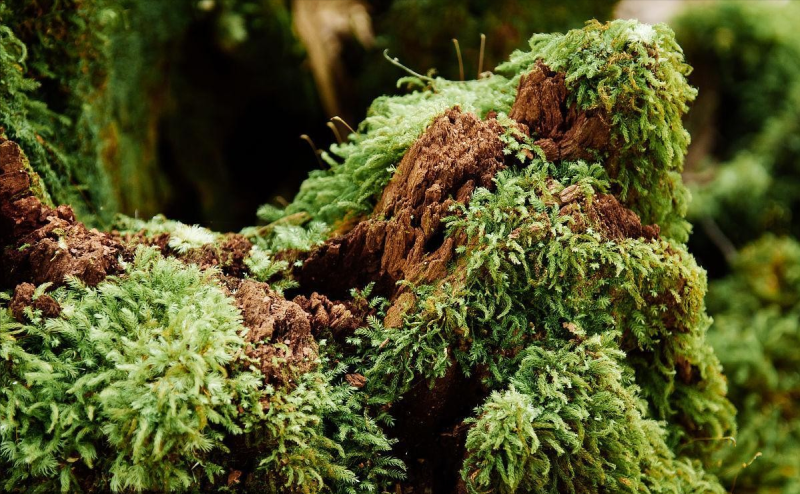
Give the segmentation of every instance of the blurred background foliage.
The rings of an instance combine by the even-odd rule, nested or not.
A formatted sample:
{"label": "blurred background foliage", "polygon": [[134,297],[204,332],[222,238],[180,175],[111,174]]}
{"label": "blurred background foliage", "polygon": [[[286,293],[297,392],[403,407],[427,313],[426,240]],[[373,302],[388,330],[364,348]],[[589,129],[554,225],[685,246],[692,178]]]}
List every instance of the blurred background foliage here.
{"label": "blurred background foliage", "polygon": [[736,446],[724,449],[717,472],[733,493],[800,493],[800,248],[797,238],[800,233],[800,52],[800,5],[793,2],[717,2],[689,7],[671,22],[689,61],[695,69],[689,81],[701,90],[686,124],[693,137],[683,177],[694,194],[688,217],[695,227],[688,247],[710,274],[708,309],[715,321],[708,334],[728,377],[730,398],[738,409]]}
{"label": "blurred background foliage", "polygon": [[[777,6],[746,2],[742,3],[726,3],[689,10],[673,22],[679,40],[694,69],[691,82],[701,90],[687,124],[693,137],[693,146],[687,159],[685,178],[695,191],[690,214],[692,221],[699,225],[692,246],[712,274],[725,269],[723,256],[706,254],[716,251],[708,243],[716,242],[726,254],[767,232],[800,235],[800,219],[793,212],[800,204],[800,34],[796,28],[800,20],[800,5],[795,3]],[[722,232],[731,244],[719,243]]]}
{"label": "blurred background foliage", "polygon": [[174,0],[8,0],[0,6],[3,88],[14,95],[2,98],[0,122],[9,137],[19,141],[56,202],[73,203],[84,220],[104,227],[117,212],[145,217],[160,213],[188,222],[201,222],[218,230],[233,230],[253,222],[256,207],[272,196],[290,198],[308,171],[319,166],[307,144],[297,137],[305,133],[322,149],[335,140],[325,121],[337,115],[354,124],[362,119],[371,100],[382,94],[400,91],[394,85],[402,72],[382,58],[384,49],[423,72],[435,68],[452,79],[460,76],[452,38],[460,37],[464,65],[470,78],[476,77],[482,32],[487,34],[483,69],[488,70],[514,50],[524,46],[531,32],[553,32],[581,26],[587,18],[610,19],[615,1],[582,0],[575,5],[554,7],[544,0],[527,2],[475,0],[456,2],[448,0]]}
{"label": "blurred background foliage", "polygon": [[6,0],[0,4],[0,128],[21,145],[54,202],[73,204],[82,220],[103,228],[119,213],[147,218],[159,212],[188,223],[202,223],[216,230],[236,230],[254,222],[257,205],[291,198],[308,171],[321,166],[300,134],[306,134],[322,150],[337,138],[326,123],[345,136],[347,127],[328,120],[337,115],[354,126],[375,96],[403,91],[394,84],[403,73],[382,58],[385,50],[413,69],[458,80],[460,70],[453,39],[457,37],[466,79],[478,76],[482,33],[486,35],[482,70],[490,70],[516,48],[523,47],[531,33],[559,31],[582,26],[586,19],[607,20],[617,16],[669,21],[694,70],[690,82],[701,90],[686,123],[693,137],[683,177],[694,194],[689,216],[694,228],[689,247],[711,276],[708,305],[715,322],[710,334],[730,382],[731,395],[739,411],[737,444],[719,458],[719,473],[734,492],[797,493],[800,489],[800,327],[800,212],[800,32],[800,5],[790,2],[679,1],[579,0],[568,4],[543,0],[173,0]]}
{"label": "blurred background foliage", "polygon": [[800,245],[794,239],[768,234],[740,250],[733,264],[732,273],[710,284],[707,302],[715,321],[707,337],[720,358],[729,382],[729,396],[738,409],[736,446],[723,449],[718,473],[726,485],[740,493],[800,493],[800,352]]}
{"label": "blurred background foliage", "polygon": [[[289,10],[283,1],[105,0],[10,0],[1,6],[3,58],[4,89],[14,92],[13,109],[2,108],[2,124],[10,138],[19,140],[36,171],[44,177],[54,201],[73,203],[84,220],[104,227],[118,212],[147,217],[162,212],[191,221],[201,221],[229,230],[244,219],[243,210],[253,211],[265,187],[281,187],[271,166],[303,148],[293,147],[300,129],[324,119],[311,76],[302,69],[304,50],[292,32]],[[297,183],[305,172],[286,165],[276,166]],[[268,149],[265,141],[286,143],[284,150]]]}

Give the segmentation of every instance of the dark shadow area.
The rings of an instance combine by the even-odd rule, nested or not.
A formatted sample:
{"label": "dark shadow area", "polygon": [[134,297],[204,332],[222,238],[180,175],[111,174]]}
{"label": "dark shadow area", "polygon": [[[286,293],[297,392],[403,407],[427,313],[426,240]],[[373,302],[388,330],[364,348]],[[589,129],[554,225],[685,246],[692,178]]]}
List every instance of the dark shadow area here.
{"label": "dark shadow area", "polygon": [[213,22],[204,22],[193,25],[182,42],[179,57],[170,67],[168,108],[160,125],[159,164],[171,184],[170,198],[163,214],[187,223],[199,223],[219,231],[235,231],[255,222],[255,212],[258,206],[277,197],[291,200],[301,181],[319,165],[307,143],[298,137],[308,133],[321,149],[332,143],[332,135],[325,125],[326,119],[315,92],[312,79],[293,40],[265,31],[254,34],[260,37],[226,51],[215,39]]}

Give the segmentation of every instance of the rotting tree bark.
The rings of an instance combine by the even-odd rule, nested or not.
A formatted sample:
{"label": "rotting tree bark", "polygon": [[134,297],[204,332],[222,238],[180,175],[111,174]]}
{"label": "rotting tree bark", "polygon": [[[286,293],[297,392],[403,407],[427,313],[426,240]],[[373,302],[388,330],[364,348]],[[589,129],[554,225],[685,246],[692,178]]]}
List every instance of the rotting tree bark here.
{"label": "rotting tree bark", "polygon": [[0,264],[0,277],[3,286],[12,286],[22,282],[62,284],[66,276],[73,276],[90,285],[95,285],[109,275],[122,272],[117,258],[123,251],[123,246],[113,238],[94,229],[90,230],[76,220],[72,209],[65,204],[51,209],[33,195],[30,189],[32,179],[24,169],[22,152],[17,144],[0,138],[0,243],[3,247],[3,255]]}
{"label": "rotting tree bark", "polygon": [[[245,351],[246,355],[257,362],[267,382],[274,385],[289,384],[297,373],[307,372],[316,366],[317,352],[317,344],[311,333],[311,318],[300,305],[285,299],[271,290],[267,284],[244,279],[236,281],[237,286],[231,291],[242,313],[244,325],[250,329],[245,338],[248,344]],[[280,345],[264,344],[266,342],[280,343]],[[283,361],[286,365],[275,365],[279,361]]]}
{"label": "rotting tree bark", "polygon": [[549,161],[592,159],[597,151],[606,150],[610,141],[610,128],[607,117],[599,109],[581,113],[574,105],[568,106],[567,91],[564,74],[551,71],[547,66],[539,62],[533,71],[521,77],[515,101],[510,112],[509,117],[526,126],[538,137],[534,143],[541,147]]}
{"label": "rotting tree bark", "polygon": [[398,290],[396,283],[401,280],[416,282],[429,282],[445,277],[447,263],[453,258],[455,242],[452,238],[445,239],[441,222],[455,202],[466,203],[476,187],[491,187],[494,174],[505,167],[502,143],[499,138],[503,128],[493,119],[483,121],[454,107],[435,120],[404,156],[394,176],[385,189],[370,218],[357,224],[351,231],[333,239],[314,251],[297,271],[298,281],[305,290],[313,289],[334,297],[345,297],[352,287],[362,287],[371,282],[376,283],[377,293],[391,295]]}
{"label": "rotting tree bark", "polygon": [[[302,294],[289,301],[272,291],[267,284],[245,279],[247,268],[243,262],[253,245],[240,235],[229,234],[217,245],[209,245],[175,257],[203,268],[221,266],[220,282],[236,301],[248,332],[246,355],[257,360],[269,384],[290,385],[295,373],[313,369],[318,351],[316,339],[324,334],[342,342],[364,324],[369,311],[350,299],[349,290],[374,283],[376,292],[389,298],[391,305],[384,324],[398,328],[413,298],[398,282],[437,284],[453,275],[447,269],[464,237],[446,237],[441,221],[456,203],[466,204],[477,187],[492,188],[496,173],[516,163],[503,153],[502,127],[491,114],[485,121],[454,107],[436,119],[406,153],[371,214],[348,231],[329,240],[306,255],[295,273]],[[168,235],[149,240],[87,230],[66,205],[51,209],[32,195],[19,148],[12,141],[0,141],[0,243],[5,249],[0,268],[0,287],[15,288],[12,313],[21,320],[26,306],[38,307],[47,317],[59,314],[46,295],[32,300],[34,284],[64,282],[65,276],[75,276],[91,286],[123,270],[117,258],[130,255],[134,246],[142,242],[157,246],[167,255]],[[465,492],[459,474],[467,429],[462,422],[487,395],[481,368],[466,377],[456,363],[431,386],[421,380],[392,410],[398,422],[391,431],[399,440],[395,454],[406,462],[409,478],[398,487],[398,493]],[[609,146],[609,124],[601,111],[581,112],[567,105],[564,76],[539,64],[533,72],[521,78],[511,115],[524,133],[531,133],[550,161],[589,159]],[[610,195],[598,195],[587,205],[575,186],[562,190],[557,200],[561,215],[574,215],[581,208],[591,224],[575,220],[573,229],[594,228],[610,240],[659,237],[658,226],[643,226],[638,216]],[[346,378],[356,387],[364,386],[364,377],[354,373]],[[277,356],[288,365],[275,364]]]}

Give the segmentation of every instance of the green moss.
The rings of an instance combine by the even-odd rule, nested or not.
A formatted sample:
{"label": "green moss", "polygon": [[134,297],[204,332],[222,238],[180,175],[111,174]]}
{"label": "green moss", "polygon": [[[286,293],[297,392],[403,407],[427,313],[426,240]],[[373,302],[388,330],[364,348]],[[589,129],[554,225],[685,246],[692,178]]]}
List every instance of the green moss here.
{"label": "green moss", "polygon": [[[726,386],[719,364],[704,337],[710,322],[704,311],[705,275],[682,246],[665,240],[628,239],[611,242],[581,209],[574,215],[561,215],[554,195],[568,185],[586,183],[588,169],[575,165],[554,170],[548,164],[536,161],[522,171],[502,171],[495,180],[496,190],[477,189],[468,207],[457,207],[458,215],[447,219],[449,235],[466,234],[466,244],[443,285],[416,287],[417,304],[406,315],[402,332],[375,324],[361,333],[374,344],[373,366],[367,374],[382,380],[385,399],[391,401],[409,389],[419,375],[431,379],[444,376],[452,355],[466,372],[486,366],[491,386],[505,386],[523,359],[520,350],[543,340],[572,338],[572,330],[591,335],[616,334],[617,346],[628,354],[625,364],[635,375],[652,417],[669,422],[670,445],[693,442],[692,437],[723,438],[733,427],[733,409],[725,398]],[[676,377],[679,366],[692,367],[692,381]],[[567,177],[551,191],[547,179]],[[586,231],[573,231],[575,223],[589,225]],[[590,184],[586,198],[590,204],[595,191]],[[595,184],[601,190],[608,185],[601,182]]]}
{"label": "green moss", "polygon": [[345,144],[332,146],[330,153],[323,155],[331,169],[315,172],[303,184],[297,197],[286,209],[286,215],[306,211],[312,218],[334,224],[349,214],[355,216],[367,214],[405,152],[431,121],[446,109],[455,106],[483,117],[490,111],[509,113],[521,74],[531,71],[539,59],[555,70],[566,72],[570,102],[582,109],[602,109],[610,115],[613,152],[599,158],[622,201],[638,212],[646,223],[659,223],[665,235],[685,242],[689,225],[683,220],[688,196],[679,175],[689,138],[680,121],[695,93],[684,79],[689,71],[670,29],[663,25],[653,27],[630,21],[615,21],[608,24],[590,23],[583,29],[563,34],[538,34],[530,40],[531,51],[512,54],[511,61],[497,66],[496,74],[477,80],[461,82],[447,80],[411,77],[405,80],[423,88],[408,95],[378,98],[372,105],[365,120]]}
{"label": "green moss", "polygon": [[695,492],[725,492],[712,476],[705,474],[684,459],[676,461],[666,444],[663,431],[658,422],[646,418],[646,408],[639,397],[632,374],[626,371],[625,354],[618,349],[613,333],[586,338],[576,333],[571,341],[553,342],[523,349],[519,366],[507,391],[493,393],[478,410],[466,442],[468,454],[463,474],[472,492]]}
{"label": "green moss", "polygon": [[[259,377],[248,370],[229,376],[226,368],[244,344],[238,312],[232,302],[209,280],[212,275],[162,258],[152,250],[141,250],[124,278],[107,280],[94,289],[81,286],[76,282],[52,293],[62,307],[62,317],[44,320],[33,312],[30,324],[16,324],[7,310],[1,310],[3,341],[3,381],[12,384],[3,390],[2,459],[10,469],[3,488],[13,490],[26,486],[49,489],[51,479],[60,481],[61,488],[70,490],[87,480],[79,477],[83,469],[99,468],[112,489],[188,488],[199,475],[214,473],[218,467],[203,460],[207,453],[222,447],[224,434],[239,433],[258,415]],[[240,415],[239,406],[250,412]],[[192,470],[198,461],[202,469]]]}
{"label": "green moss", "polygon": [[[395,405],[429,382],[435,395],[437,380],[457,369],[480,390],[475,414],[457,419],[469,427],[461,479],[475,492],[723,492],[707,465],[735,427],[720,364],[706,340],[705,275],[686,250],[685,193],[679,174],[688,138],[680,120],[695,92],[684,79],[689,70],[668,28],[618,20],[607,24],[592,22],[565,35],[534,35],[530,52],[517,52],[491,76],[463,83],[416,75],[403,80],[419,90],[405,96],[378,98],[356,133],[324,155],[330,169],[313,173],[287,209],[263,208],[260,215],[271,224],[245,231],[258,245],[246,262],[253,276],[271,281],[303,252],[368,215],[404,154],[436,116],[456,105],[483,118],[497,110],[506,155],[521,162],[496,174],[492,189],[477,188],[467,205],[457,204],[443,223],[444,233],[459,244],[445,278],[417,286],[404,279],[404,308],[353,286],[352,303],[370,312],[369,326],[324,345],[318,367],[283,389],[264,386],[257,373],[233,358],[242,348],[240,316],[213,276],[143,249],[125,274],[91,289],[74,285],[53,292],[66,309],[60,318],[44,321],[29,310],[30,324],[18,325],[2,310],[3,378],[22,383],[2,392],[13,412],[1,415],[2,459],[15,474],[8,488],[50,487],[60,477],[65,487],[94,476],[81,470],[94,466],[100,487],[150,489],[222,487],[233,443],[259,466],[243,488],[273,492],[375,492],[402,475],[402,464],[389,453],[393,445],[381,429],[394,424]],[[611,124],[612,145],[592,162],[547,162],[531,137],[521,136],[508,116],[520,77],[539,61],[565,73],[570,103],[581,109],[606,112]],[[218,241],[213,232],[161,219],[145,223],[129,220],[129,228],[173,235],[169,247],[177,253]],[[617,200],[661,227],[662,236],[613,233],[606,221],[634,221]],[[367,380],[360,392],[345,384],[344,372],[361,372]],[[595,211],[604,200],[625,213],[603,219]],[[399,327],[387,327],[386,314],[400,307]],[[575,185],[575,198],[561,200],[561,192]]]}
{"label": "green moss", "polygon": [[[723,492],[715,477],[704,471],[712,452],[723,446],[736,426],[720,365],[705,337],[711,321],[705,313],[706,276],[680,242],[686,238],[685,191],[678,175],[689,138],[680,121],[695,93],[684,79],[689,70],[667,27],[616,21],[606,25],[590,22],[584,29],[561,35],[536,35],[531,42],[532,52],[517,52],[494,76],[467,84],[431,79],[429,92],[383,100],[377,109],[392,110],[386,103],[395,101],[398,120],[406,110],[403,103],[448,101],[484,115],[487,109],[507,110],[508,106],[482,106],[483,92],[506,97],[537,60],[566,73],[570,101],[584,109],[599,108],[611,114],[613,151],[598,157],[598,163],[549,163],[541,157],[525,158],[525,149],[536,151],[529,140],[502,136],[507,153],[519,157],[527,166],[498,173],[492,190],[476,189],[467,206],[457,204],[445,222],[447,237],[464,239],[445,279],[430,285],[410,286],[414,301],[405,309],[400,328],[385,328],[379,316],[358,333],[370,392],[378,402],[395,403],[423,380],[434,386],[456,364],[466,376],[478,372],[484,385],[494,392],[472,420],[463,477],[476,491],[523,492],[596,492],[628,490],[638,492]],[[639,213],[645,221],[657,221],[664,229],[661,238],[611,238],[590,210],[599,193],[610,193]],[[307,182],[305,192],[326,180],[345,180],[355,169],[366,170],[366,164],[347,160]],[[559,199],[560,191],[577,184],[580,198],[566,209]],[[463,102],[455,90],[462,85],[476,89],[481,99]],[[380,128],[393,136],[390,143],[401,142],[413,128]],[[350,146],[354,151],[380,129],[366,127]],[[325,209],[303,208],[303,192],[290,207],[316,215]],[[604,349],[589,350],[577,344],[587,338]],[[372,201],[364,193],[358,203],[366,214]],[[558,388],[559,379],[576,380],[575,387]],[[376,149],[369,157],[397,159]],[[499,115],[500,123],[511,129],[508,117]],[[620,401],[608,406],[611,394]]]}
{"label": "green moss", "polygon": [[[245,330],[235,304],[216,283],[214,270],[204,271],[161,256],[155,250],[141,248],[123,276],[109,279],[92,289],[73,282],[50,293],[62,307],[61,317],[44,320],[38,312],[27,309],[28,323],[17,323],[6,308],[0,308],[0,379],[7,384],[0,392],[0,465],[9,474],[3,480],[3,489],[12,492],[69,492],[77,489],[127,491],[155,490],[166,491],[223,487],[226,483],[226,465],[237,458],[230,455],[230,437],[244,435],[246,443],[261,466],[252,483],[272,486],[275,492],[315,493],[333,489],[354,493],[366,492],[402,471],[402,465],[386,454],[392,444],[364,411],[364,398],[341,381],[341,370],[332,365],[304,375],[296,387],[277,389],[265,385],[262,376],[236,357],[243,352]],[[370,457],[370,467],[357,467]]]}
{"label": "green moss", "polygon": [[313,372],[301,376],[298,386],[287,393],[275,393],[270,396],[270,405],[264,421],[258,425],[258,430],[266,438],[252,444],[262,453],[256,470],[262,478],[254,492],[299,493],[335,492],[341,494],[363,494],[375,491],[389,481],[403,479],[404,463],[388,455],[396,441],[387,439],[380,425],[365,412],[366,397],[341,380],[345,366],[339,363],[323,373]]}
{"label": "green moss", "polygon": [[607,24],[588,23],[584,29],[571,31],[564,36],[536,35],[530,40],[531,52],[515,52],[508,63],[499,65],[497,72],[511,76],[527,70],[539,59],[553,70],[565,72],[570,103],[583,110],[602,109],[610,116],[613,153],[601,157],[601,162],[608,171],[620,200],[638,212],[645,223],[659,223],[667,236],[685,241],[688,235],[688,225],[684,220],[688,196],[679,176],[690,137],[683,127],[681,119],[697,92],[685,82],[691,68],[684,63],[682,50],[675,41],[671,29],[662,24],[651,26],[631,21],[615,21]]}

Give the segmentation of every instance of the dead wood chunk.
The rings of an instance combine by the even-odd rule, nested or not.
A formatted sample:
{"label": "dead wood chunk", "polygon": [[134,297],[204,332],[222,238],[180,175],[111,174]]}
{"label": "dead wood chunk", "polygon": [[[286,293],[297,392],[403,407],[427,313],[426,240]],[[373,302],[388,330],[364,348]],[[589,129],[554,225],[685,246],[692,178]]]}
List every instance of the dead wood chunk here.
{"label": "dead wood chunk", "polygon": [[[53,210],[42,204],[38,198],[30,195],[13,200],[0,200],[0,242],[4,245],[8,245],[38,229],[45,223],[47,217],[53,214]],[[4,182],[8,176],[0,176],[0,182]]]}
{"label": "dead wood chunk", "polygon": [[171,252],[168,245],[171,237],[169,233],[163,233],[152,235],[148,235],[146,231],[130,232],[123,233],[117,230],[112,230],[108,234],[124,245],[125,249],[123,256],[126,261],[133,261],[138,245],[142,245],[156,248],[162,255],[166,256]]}
{"label": "dead wood chunk", "polygon": [[481,120],[472,114],[462,112],[457,107],[449,110],[435,120],[405,154],[392,179],[383,192],[370,219],[363,221],[347,233],[330,240],[312,252],[296,273],[301,286],[318,291],[335,298],[345,298],[350,289],[374,282],[376,293],[390,295],[396,293],[398,280],[429,282],[444,276],[447,264],[453,257],[455,245],[453,238],[445,238],[441,219],[450,214],[450,209],[455,202],[466,203],[477,187],[492,188],[494,175],[505,167],[503,145],[499,137],[503,130],[495,119]]}
{"label": "dead wood chunk", "polygon": [[456,107],[448,110],[434,121],[403,157],[395,175],[385,189],[375,211],[386,216],[394,216],[400,211],[408,208],[420,219],[425,208],[457,194],[462,186],[473,180],[473,186],[489,187],[496,173],[504,168],[503,145],[499,138],[503,131],[502,127],[493,119],[482,121],[473,114],[462,112]]}
{"label": "dead wood chunk", "polygon": [[238,277],[242,277],[247,269],[244,262],[252,249],[253,245],[246,237],[240,234],[231,233],[226,235],[225,239],[220,247],[223,269],[229,275]]}
{"label": "dead wood chunk", "polygon": [[323,331],[330,330],[334,336],[354,334],[355,330],[366,325],[366,318],[368,311],[348,301],[332,301],[325,296],[315,292],[309,297],[298,295],[293,301],[299,305],[310,317],[311,331],[314,336],[320,335]]}
{"label": "dead wood chunk", "polygon": [[610,139],[610,128],[607,116],[600,110],[579,111],[574,105],[567,107],[567,91],[564,74],[551,71],[541,60],[530,73],[522,76],[520,80],[515,101],[509,114],[511,118],[528,127],[535,138],[535,143],[542,148],[548,161],[565,161],[594,158],[594,152],[607,150]]}
{"label": "dead wood chunk", "polygon": [[[28,280],[38,284],[49,282],[56,284],[62,284],[67,276],[74,276],[89,285],[94,286],[111,274],[118,274],[123,270],[117,259],[124,249],[117,240],[96,230],[87,230],[83,224],[62,218],[59,211],[47,208],[45,220],[39,224],[38,228],[23,236],[6,247],[2,264],[3,271],[9,280],[18,282]],[[62,211],[64,217],[71,218],[67,211]]]}
{"label": "dead wood chunk", "polygon": [[649,240],[658,238],[660,231],[658,225],[642,225],[639,217],[636,213],[622,205],[613,195],[605,194],[600,194],[594,197],[591,202],[584,201],[582,197],[572,197],[577,189],[572,190],[568,187],[561,193],[561,199],[564,204],[559,213],[560,216],[571,216],[574,220],[571,227],[574,231],[583,231],[592,226],[606,238],[618,241],[628,238],[643,238]]}
{"label": "dead wood chunk", "polygon": [[233,470],[229,473],[227,481],[227,486],[230,487],[240,483],[240,478],[242,475],[242,471],[238,470]]}
{"label": "dead wood chunk", "polygon": [[43,317],[50,318],[58,317],[61,312],[61,308],[58,302],[50,296],[46,294],[42,294],[33,302],[33,308],[41,311]]}
{"label": "dead wood chunk", "polygon": [[359,389],[365,386],[367,380],[363,375],[356,373],[352,374],[345,374],[345,380],[352,386]]}
{"label": "dead wood chunk", "polygon": [[241,234],[230,233],[225,235],[224,240],[218,243],[205,245],[198,248],[191,249],[185,254],[180,255],[168,250],[165,254],[174,255],[183,262],[195,264],[202,269],[207,269],[218,266],[224,274],[236,277],[243,277],[247,269],[244,262],[254,244]]}
{"label": "dead wood chunk", "polygon": [[610,127],[606,118],[602,112],[595,110],[580,112],[573,106],[568,113],[566,124],[567,129],[558,143],[559,147],[559,159],[567,161],[578,159],[590,159],[594,157],[591,150],[603,151],[608,147],[610,139]]}
{"label": "dead wood chunk", "polygon": [[268,383],[279,385],[290,384],[294,377],[310,370],[316,365],[317,355],[317,345],[311,333],[311,327],[308,314],[297,304],[281,297],[271,290],[267,284],[243,279],[234,293],[236,302],[242,313],[244,325],[250,329],[245,338],[247,344],[245,353],[248,357],[256,360]]}
{"label": "dead wood chunk", "polygon": [[413,306],[416,301],[415,295],[410,291],[406,291],[399,294],[394,299],[391,305],[387,310],[383,323],[388,328],[400,328],[403,324],[405,315]]}
{"label": "dead wood chunk", "polygon": [[21,322],[25,322],[24,309],[32,305],[33,300],[32,298],[36,287],[30,283],[21,283],[15,288],[13,296],[9,304],[9,308],[12,314],[17,321]]}
{"label": "dead wood chunk", "polygon": [[567,91],[565,83],[565,74],[553,72],[544,63],[538,62],[535,68],[528,74],[521,76],[517,91],[517,96],[508,117],[528,126],[531,132],[542,138],[549,138],[558,136],[565,123],[564,107],[567,96]]}
{"label": "dead wood chunk", "polygon": [[14,199],[30,193],[31,179],[25,169],[20,148],[13,141],[0,140],[0,201],[5,204],[10,202]]}
{"label": "dead wood chunk", "polygon": [[4,174],[13,171],[23,169],[21,149],[15,143],[0,136],[0,174]]}
{"label": "dead wood chunk", "polygon": [[573,220],[570,228],[574,231],[584,231],[591,226],[606,238],[617,241],[623,240],[627,238],[642,238],[647,240],[658,239],[660,232],[658,225],[642,225],[639,216],[633,211],[623,206],[614,195],[606,194],[600,194],[594,197],[591,202],[584,201],[583,197],[572,197],[577,189],[570,190],[569,186],[561,194],[563,205],[559,213],[562,217],[571,216]]}
{"label": "dead wood chunk", "polygon": [[686,385],[696,385],[701,379],[698,369],[689,361],[685,355],[677,355],[675,361],[675,367],[678,378]]}
{"label": "dead wood chunk", "polygon": [[635,238],[654,239],[659,236],[660,230],[657,225],[642,225],[639,217],[636,213],[622,205],[613,195],[601,194],[595,198],[588,212],[590,218],[601,227],[607,237],[617,240],[621,240],[625,238]]}
{"label": "dead wood chunk", "polygon": [[13,296],[9,304],[9,308],[14,318],[20,322],[25,322],[25,308],[28,307],[41,311],[41,315],[46,318],[58,317],[61,312],[61,308],[57,301],[47,294],[43,294],[34,300],[33,297],[35,290],[35,286],[30,283],[21,283],[15,288]]}
{"label": "dead wood chunk", "polygon": [[168,233],[163,233],[157,235],[150,239],[148,245],[156,247],[162,255],[166,255],[169,251],[169,242],[172,236]]}
{"label": "dead wood chunk", "polygon": [[13,198],[22,194],[30,189],[31,182],[28,174],[22,171],[10,171],[3,174],[3,179],[0,183],[0,197],[4,202],[9,201]]}
{"label": "dead wood chunk", "polygon": [[4,246],[10,243],[13,235],[23,235],[36,228],[41,220],[43,210],[47,209],[34,196],[27,200],[32,194],[31,189],[31,178],[25,168],[21,149],[16,143],[0,138],[0,243]]}
{"label": "dead wood chunk", "polygon": [[[12,286],[23,281],[31,281],[36,284],[48,282],[62,284],[66,276],[74,276],[89,285],[95,285],[110,275],[122,272],[118,257],[124,250],[117,239],[93,229],[89,230],[81,223],[77,222],[73,210],[67,206],[52,208],[43,203],[30,192],[30,177],[25,170],[21,150],[13,141],[0,140],[0,245],[4,250],[0,268],[0,277],[4,285]],[[19,189],[26,184],[27,190]]]}
{"label": "dead wood chunk", "polygon": [[578,185],[572,185],[565,188],[561,191],[559,195],[559,199],[562,204],[568,204],[575,201],[582,196],[582,191]]}
{"label": "dead wood chunk", "polygon": [[94,229],[88,231],[82,223],[70,224],[64,220],[50,217],[48,224],[35,232],[35,237],[43,236],[33,241],[28,249],[24,249],[22,253],[27,253],[28,267],[32,280],[38,284],[46,282],[62,284],[67,276],[73,276],[94,287],[109,275],[119,273],[122,269],[117,258],[123,251],[122,246],[109,236]]}

